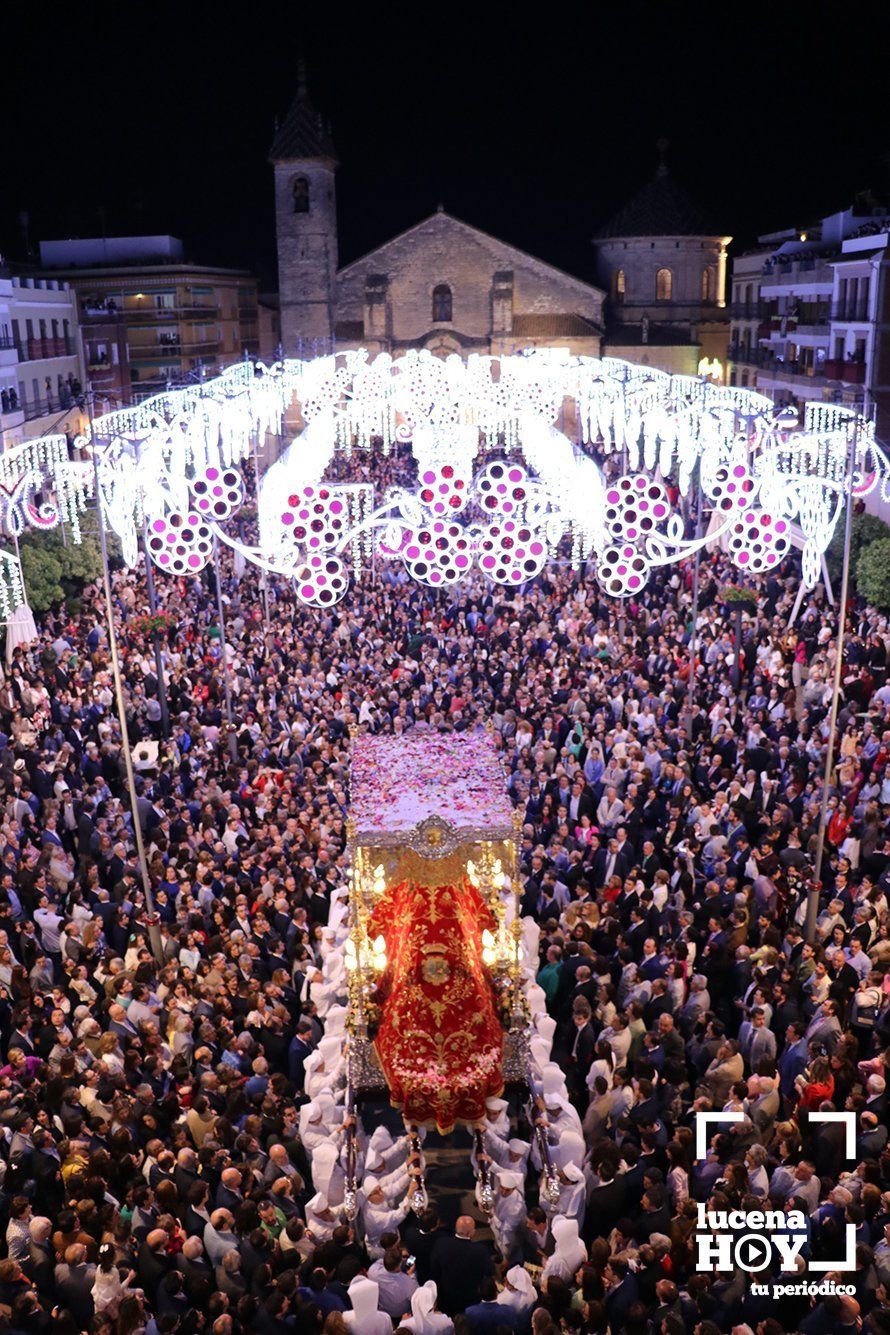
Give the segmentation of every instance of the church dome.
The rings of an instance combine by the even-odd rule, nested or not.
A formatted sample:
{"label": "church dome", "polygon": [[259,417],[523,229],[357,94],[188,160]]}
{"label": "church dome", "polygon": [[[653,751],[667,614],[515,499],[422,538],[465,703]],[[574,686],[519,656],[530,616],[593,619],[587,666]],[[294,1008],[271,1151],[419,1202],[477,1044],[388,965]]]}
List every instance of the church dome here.
{"label": "church dome", "polygon": [[685,236],[716,236],[720,234],[699,208],[669,176],[664,159],[663,141],[658,144],[663,156],[655,175],[639,192],[616,212],[595,234],[594,240],[630,237]]}

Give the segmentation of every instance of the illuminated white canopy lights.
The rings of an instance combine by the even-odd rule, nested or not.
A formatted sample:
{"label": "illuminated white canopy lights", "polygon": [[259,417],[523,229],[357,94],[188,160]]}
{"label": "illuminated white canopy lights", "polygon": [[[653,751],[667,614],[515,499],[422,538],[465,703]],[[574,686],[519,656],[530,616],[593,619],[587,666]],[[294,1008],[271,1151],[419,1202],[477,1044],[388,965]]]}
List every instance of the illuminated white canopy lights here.
{"label": "illuminated white canopy lights", "polygon": [[[812,588],[844,502],[848,451],[855,448],[854,493],[890,492],[890,469],[869,425],[838,405],[809,405],[804,423],[756,393],[610,359],[590,359],[550,350],[500,357],[439,358],[423,350],[394,359],[361,351],[272,365],[242,363],[203,385],[175,391],[94,420],[105,521],[120,537],[126,561],[134,565],[144,521],[150,557],[160,570],[177,575],[197,574],[211,557],[215,538],[261,568],[292,578],[299,597],[314,608],[334,605],[374,560],[397,564],[413,579],[432,588],[450,587],[475,570],[500,585],[518,587],[554,563],[590,563],[603,590],[620,598],[642,591],[653,568],[683,560],[704,544],[720,543],[741,572],[762,573],[778,566],[793,544],[802,552],[804,586]],[[92,493],[92,461],[70,461],[54,442],[29,442],[3,457],[6,495],[52,494],[51,504],[17,504],[15,523],[45,523],[47,515],[76,514]],[[302,429],[260,480],[256,542],[245,542],[238,519],[245,497],[241,468],[256,438],[277,430],[291,408],[302,420]],[[711,520],[701,538],[690,537],[686,498],[698,482]],[[403,467],[410,451],[417,473]]]}

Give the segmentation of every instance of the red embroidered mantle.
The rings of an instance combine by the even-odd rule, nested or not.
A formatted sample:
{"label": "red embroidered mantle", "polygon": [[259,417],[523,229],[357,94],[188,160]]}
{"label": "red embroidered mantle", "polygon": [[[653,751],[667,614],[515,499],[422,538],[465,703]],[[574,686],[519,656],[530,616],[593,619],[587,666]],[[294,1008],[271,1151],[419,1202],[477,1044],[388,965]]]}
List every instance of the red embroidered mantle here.
{"label": "red embroidered mantle", "polygon": [[426,886],[407,881],[389,888],[375,908],[368,925],[369,938],[384,935],[389,961],[380,986],[382,1016],[375,1045],[394,1102],[410,1122],[433,1123],[445,1134],[459,1121],[473,1122],[485,1116],[485,1100],[502,1092],[502,1027],[497,1014],[492,988],[481,955],[483,930],[496,928],[493,916],[477,890],[464,878],[459,886]]}

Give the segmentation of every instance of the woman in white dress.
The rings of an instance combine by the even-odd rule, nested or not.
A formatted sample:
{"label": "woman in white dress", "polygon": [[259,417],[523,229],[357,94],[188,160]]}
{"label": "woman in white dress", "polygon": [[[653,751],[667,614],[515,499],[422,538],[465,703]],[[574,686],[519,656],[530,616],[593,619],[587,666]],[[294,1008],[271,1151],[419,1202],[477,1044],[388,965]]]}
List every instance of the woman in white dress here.
{"label": "woman in white dress", "polygon": [[96,1318],[102,1316],[116,1318],[120,1304],[135,1276],[135,1272],[130,1270],[123,1281],[115,1261],[115,1248],[110,1243],[100,1247],[92,1294]]}

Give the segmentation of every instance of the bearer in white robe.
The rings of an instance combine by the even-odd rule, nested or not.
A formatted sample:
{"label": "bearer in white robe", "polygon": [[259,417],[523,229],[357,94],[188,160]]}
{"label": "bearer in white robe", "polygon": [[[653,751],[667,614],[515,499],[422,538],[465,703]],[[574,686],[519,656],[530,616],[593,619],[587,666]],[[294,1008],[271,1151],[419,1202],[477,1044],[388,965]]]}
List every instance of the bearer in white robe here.
{"label": "bearer in white robe", "polygon": [[380,1311],[378,1306],[379,1284],[359,1274],[352,1280],[347,1291],[353,1310],[342,1313],[343,1319],[348,1329],[356,1335],[392,1335],[392,1321],[386,1313]]}
{"label": "bearer in white robe", "polygon": [[504,1279],[505,1288],[497,1295],[496,1303],[513,1308],[521,1318],[527,1317],[538,1300],[538,1295],[530,1276],[522,1265],[516,1265],[507,1270]]}
{"label": "bearer in white robe", "polygon": [[299,1123],[301,1140],[307,1153],[311,1155],[317,1146],[326,1143],[332,1134],[337,1135],[342,1129],[343,1109],[338,1106],[330,1090],[324,1089],[314,1099],[300,1109]]}
{"label": "bearer in white robe", "polygon": [[345,1084],[346,1074],[346,1065],[343,1049],[343,1038],[339,1035],[326,1033],[313,1053],[306,1058],[304,1066],[304,1089],[310,1100],[326,1088],[335,1093]]}
{"label": "bearer in white robe", "polygon": [[321,1192],[317,1192],[305,1206],[306,1225],[314,1240],[320,1243],[330,1241],[339,1222],[338,1212],[332,1210],[326,1197]]}
{"label": "bearer in white robe", "polygon": [[494,1174],[494,1209],[490,1223],[495,1242],[503,1258],[509,1262],[513,1259],[527,1216],[527,1210],[524,1194],[524,1176],[520,1173],[501,1170]]}
{"label": "bearer in white robe", "polygon": [[359,1195],[361,1226],[369,1255],[374,1259],[379,1259],[383,1254],[383,1249],[380,1245],[380,1239],[385,1232],[397,1231],[410,1210],[410,1200],[407,1192],[398,1204],[390,1204],[378,1180],[372,1175],[366,1175],[362,1183]]}

